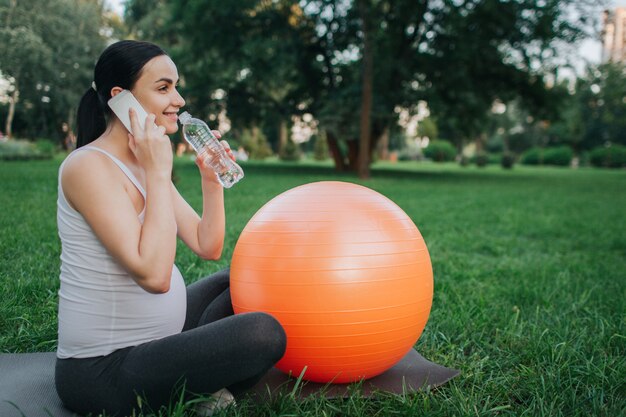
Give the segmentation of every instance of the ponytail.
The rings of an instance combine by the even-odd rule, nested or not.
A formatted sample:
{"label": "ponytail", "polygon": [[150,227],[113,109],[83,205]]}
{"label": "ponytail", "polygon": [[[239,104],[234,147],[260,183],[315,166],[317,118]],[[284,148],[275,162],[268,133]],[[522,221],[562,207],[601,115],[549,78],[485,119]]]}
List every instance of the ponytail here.
{"label": "ponytail", "polygon": [[95,140],[105,132],[108,120],[110,120],[112,112],[107,103],[111,97],[110,92],[112,88],[117,87],[130,90],[138,79],[146,63],[155,57],[167,54],[160,47],[148,42],[129,40],[123,40],[108,46],[101,54],[94,69],[93,84],[84,94],[79,105],[77,115],[77,147],[83,146]]}
{"label": "ponytail", "polygon": [[93,141],[101,135],[106,129],[106,123],[103,105],[98,93],[95,89],[89,88],[84,94],[80,102],[77,113],[77,148],[85,145]]}

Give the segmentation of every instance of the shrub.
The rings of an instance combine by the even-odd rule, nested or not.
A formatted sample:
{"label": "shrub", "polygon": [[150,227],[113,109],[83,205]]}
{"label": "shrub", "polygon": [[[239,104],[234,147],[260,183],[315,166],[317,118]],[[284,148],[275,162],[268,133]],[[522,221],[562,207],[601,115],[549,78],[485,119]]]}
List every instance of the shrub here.
{"label": "shrub", "polygon": [[257,128],[253,128],[252,131],[248,129],[244,129],[241,136],[241,143],[249,155],[249,159],[262,160],[274,154],[268,142],[266,137],[261,130]]}
{"label": "shrub", "polygon": [[558,146],[560,147],[548,148],[544,150],[543,159],[543,163],[547,165],[566,166],[570,165],[573,157],[573,153],[572,149],[568,146]]}
{"label": "shrub", "polygon": [[537,147],[533,147],[522,154],[522,155],[520,160],[522,164],[527,165],[541,165],[543,162],[543,149]]}
{"label": "shrub", "polygon": [[406,147],[397,151],[397,155],[398,161],[419,161],[424,159],[424,155],[419,148],[415,147]]}
{"label": "shrub", "polygon": [[7,141],[0,142],[0,160],[10,161],[11,160],[24,160],[49,159],[53,157],[55,148],[54,144],[49,141],[38,141],[42,143],[42,149],[41,151],[35,143],[25,140],[9,140]]}
{"label": "shrub", "polygon": [[619,168],[626,167],[626,146],[620,145],[614,145],[607,147],[602,147],[594,148],[589,155],[590,163],[596,167]]}
{"label": "shrub", "polygon": [[513,166],[515,162],[515,155],[511,152],[504,152],[501,157],[500,163],[503,168],[506,169],[512,169]]}
{"label": "shrub", "polygon": [[284,161],[298,161],[301,157],[301,151],[298,145],[290,138],[288,138],[287,142],[283,145],[279,153],[279,158]]}
{"label": "shrub", "polygon": [[329,150],[327,140],[325,134],[320,134],[315,137],[314,147],[314,151],[313,156],[315,160],[322,161],[328,159],[329,155]]}
{"label": "shrub", "polygon": [[52,157],[57,151],[57,145],[52,141],[48,139],[40,139],[35,142],[35,146],[38,151],[41,155]]}
{"label": "shrub", "polygon": [[489,162],[489,155],[484,152],[480,152],[475,155],[475,159],[474,160],[477,166],[480,167],[485,167]]}
{"label": "shrub", "polygon": [[463,167],[468,167],[472,159],[465,155],[461,155],[459,159],[459,164]]}
{"label": "shrub", "polygon": [[440,140],[436,140],[430,142],[428,146],[424,150],[424,155],[428,158],[436,162],[442,162],[453,161],[456,156],[456,148],[450,143],[446,141]]}
{"label": "shrub", "polygon": [[501,163],[502,154],[500,153],[487,153],[487,158],[488,164],[490,164],[497,165]]}

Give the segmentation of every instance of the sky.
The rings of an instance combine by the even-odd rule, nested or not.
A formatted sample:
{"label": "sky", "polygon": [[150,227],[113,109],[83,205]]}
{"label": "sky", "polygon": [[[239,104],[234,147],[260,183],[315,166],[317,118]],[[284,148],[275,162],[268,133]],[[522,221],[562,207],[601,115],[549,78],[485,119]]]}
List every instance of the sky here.
{"label": "sky", "polygon": [[[585,67],[584,62],[587,61],[593,64],[599,63],[601,56],[601,52],[602,46],[600,40],[588,39],[581,43],[580,50],[581,58],[579,72]],[[123,5],[126,0],[104,0],[113,10],[119,14],[123,14],[124,7]],[[626,0],[611,0],[610,3],[613,7],[626,7]]]}

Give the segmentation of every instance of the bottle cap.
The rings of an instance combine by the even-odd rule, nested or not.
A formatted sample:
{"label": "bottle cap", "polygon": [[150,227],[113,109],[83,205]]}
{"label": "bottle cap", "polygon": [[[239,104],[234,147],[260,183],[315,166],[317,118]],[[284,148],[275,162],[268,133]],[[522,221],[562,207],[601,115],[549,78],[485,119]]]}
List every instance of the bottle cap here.
{"label": "bottle cap", "polygon": [[178,119],[181,124],[185,124],[186,123],[192,119],[192,117],[187,111],[184,112],[178,116]]}

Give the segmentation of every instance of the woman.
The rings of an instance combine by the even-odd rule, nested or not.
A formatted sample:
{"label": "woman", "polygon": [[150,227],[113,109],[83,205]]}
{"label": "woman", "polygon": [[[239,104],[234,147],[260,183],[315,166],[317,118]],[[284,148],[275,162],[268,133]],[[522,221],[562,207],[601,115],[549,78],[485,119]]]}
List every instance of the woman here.
{"label": "woman", "polygon": [[[110,46],[102,53],[95,67],[94,81],[81,100],[78,112],[78,149],[70,154],[59,169],[58,226],[62,245],[59,300],[59,336],[56,371],[56,389],[65,406],[81,414],[105,412],[110,415],[127,415],[138,406],[138,399],[155,409],[169,402],[183,385],[187,393],[237,395],[254,385],[283,355],[286,342],[284,330],[275,319],[265,313],[253,313],[234,316],[230,300],[228,271],[223,271],[185,287],[182,276],[174,264],[177,236],[202,259],[218,259],[222,251],[225,229],[223,190],[211,168],[197,160],[201,178],[203,203],[201,218],[182,197],[171,182],[172,148],[167,135],[177,131],[177,114],[186,102],[177,91],[178,73],[175,65],[162,49],[150,43],[134,41],[121,41]],[[130,110],[131,134],[105,103],[124,89],[130,90],[148,113],[144,129],[140,129],[136,114]]]}

